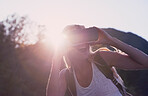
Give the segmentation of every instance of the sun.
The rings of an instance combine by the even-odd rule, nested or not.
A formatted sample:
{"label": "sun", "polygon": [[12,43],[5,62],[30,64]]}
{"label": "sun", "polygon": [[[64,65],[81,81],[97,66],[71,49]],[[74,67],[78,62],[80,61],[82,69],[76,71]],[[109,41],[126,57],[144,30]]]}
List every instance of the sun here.
{"label": "sun", "polygon": [[57,32],[50,32],[52,33],[47,33],[45,37],[45,44],[55,49],[56,48],[64,46],[66,46],[66,40],[67,36],[64,34]]}

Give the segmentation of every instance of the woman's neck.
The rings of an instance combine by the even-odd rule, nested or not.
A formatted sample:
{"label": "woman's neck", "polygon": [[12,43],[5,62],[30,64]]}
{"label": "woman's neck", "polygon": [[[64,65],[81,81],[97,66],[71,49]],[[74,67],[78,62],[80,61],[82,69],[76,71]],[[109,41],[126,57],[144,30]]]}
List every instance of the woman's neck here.
{"label": "woman's neck", "polygon": [[74,63],[72,67],[73,67],[73,68],[76,73],[81,73],[85,72],[89,69],[91,68],[91,62],[89,62],[89,61],[85,59],[86,60],[82,60],[71,62]]}

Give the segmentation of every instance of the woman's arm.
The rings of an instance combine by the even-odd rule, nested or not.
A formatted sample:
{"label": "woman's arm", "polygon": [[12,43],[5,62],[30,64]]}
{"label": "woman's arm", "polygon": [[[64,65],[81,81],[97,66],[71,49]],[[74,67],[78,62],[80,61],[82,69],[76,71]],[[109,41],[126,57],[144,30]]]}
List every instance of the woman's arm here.
{"label": "woman's arm", "polygon": [[141,69],[148,68],[148,55],[147,55],[141,51],[136,48],[133,47],[113,37],[112,37],[108,34],[102,30],[98,28],[99,34],[99,40],[94,44],[98,43],[96,44],[105,44],[113,46],[117,48],[126,53],[127,54],[120,54],[116,52],[100,52],[101,55],[108,64],[124,69]]}
{"label": "woman's arm", "polygon": [[141,51],[136,48],[133,47],[115,38],[113,38],[112,43],[112,45],[124,52],[129,56],[124,56],[127,57],[137,63],[147,68],[148,68],[148,55],[147,55]]}
{"label": "woman's arm", "polygon": [[65,76],[65,71],[64,70],[60,71],[61,61],[63,58],[62,57],[64,56],[55,54],[55,56],[53,58],[51,70],[49,77],[48,83],[47,84],[47,88],[46,92],[47,96],[64,96],[67,88]]}
{"label": "woman's arm", "polygon": [[123,69],[131,70],[144,69],[148,69],[148,65],[146,63],[146,65],[141,63],[140,61],[140,63],[131,58],[132,57],[127,54],[122,54],[117,52],[107,51],[98,51],[99,53],[106,62],[107,64],[111,66],[115,66],[116,68]]}

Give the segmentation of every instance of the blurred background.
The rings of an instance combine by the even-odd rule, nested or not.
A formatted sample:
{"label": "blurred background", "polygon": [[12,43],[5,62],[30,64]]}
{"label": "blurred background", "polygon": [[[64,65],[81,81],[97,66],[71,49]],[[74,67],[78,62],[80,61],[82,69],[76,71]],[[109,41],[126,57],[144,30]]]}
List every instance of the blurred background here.
{"label": "blurred background", "polygon": [[[148,17],[148,0],[85,0],[48,0],[0,0],[0,56],[0,96],[45,96],[46,92],[46,86],[48,78],[50,72],[52,55],[54,50],[54,42],[58,41],[58,37],[60,32],[62,32],[63,28],[68,25],[73,24],[85,25],[87,27],[95,26],[101,28],[107,32],[112,36],[117,38],[124,42],[137,48],[148,54],[148,28],[147,30],[148,21],[147,17]],[[137,96],[148,96],[148,70],[127,71],[118,69],[118,71],[124,81],[128,91]]]}

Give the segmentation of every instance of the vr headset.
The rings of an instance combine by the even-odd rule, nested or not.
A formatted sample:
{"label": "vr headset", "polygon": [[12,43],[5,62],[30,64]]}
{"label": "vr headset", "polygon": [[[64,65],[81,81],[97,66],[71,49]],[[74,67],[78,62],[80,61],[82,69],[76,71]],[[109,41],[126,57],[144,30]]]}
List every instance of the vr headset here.
{"label": "vr headset", "polygon": [[80,29],[82,30],[77,30],[73,32],[70,32],[70,34],[66,34],[67,36],[68,41],[71,41],[69,42],[73,45],[71,46],[76,46],[81,44],[90,43],[94,42],[98,40],[99,34],[98,29],[94,27],[89,27],[91,28]]}

